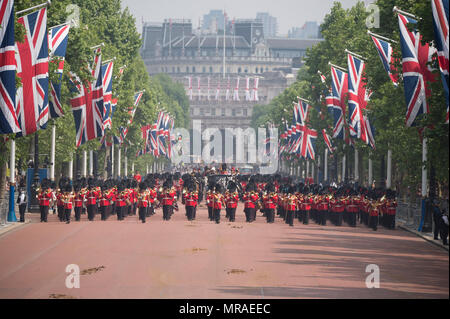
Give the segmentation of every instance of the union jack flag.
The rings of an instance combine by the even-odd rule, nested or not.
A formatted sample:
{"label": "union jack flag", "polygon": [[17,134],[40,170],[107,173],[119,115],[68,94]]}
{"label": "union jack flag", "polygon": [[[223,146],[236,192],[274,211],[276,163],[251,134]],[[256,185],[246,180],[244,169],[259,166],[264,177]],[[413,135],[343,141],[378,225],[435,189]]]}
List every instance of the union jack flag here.
{"label": "union jack flag", "polygon": [[366,116],[364,116],[364,122],[365,120],[367,130],[368,140],[367,144],[373,149],[375,149],[375,129],[371,124],[368,117]]}
{"label": "union jack flag", "polygon": [[426,97],[430,92],[426,81],[435,81],[435,78],[427,64],[431,59],[436,50],[427,43],[424,46],[421,42],[421,36],[419,32],[415,31],[409,32],[407,24],[416,24],[417,20],[398,13],[398,19],[399,23],[402,54],[403,77],[405,96],[407,106],[406,119],[406,126],[413,126],[417,117],[422,114],[430,112]]}
{"label": "union jack flag", "polygon": [[16,114],[22,131],[16,134],[19,136],[25,136],[35,132],[41,128],[45,128],[47,124],[49,114],[48,99],[48,89],[49,85],[48,74],[48,64],[49,60],[48,51],[47,20],[47,9],[44,8],[19,18],[18,22],[24,26],[25,30],[25,38],[23,43],[16,42],[16,48],[17,76],[21,78],[22,86],[17,89],[16,98]]}
{"label": "union jack flag", "polygon": [[188,95],[190,100],[194,99],[193,98],[193,92],[192,81],[192,77],[188,77],[188,91],[187,95]]}
{"label": "union jack flag", "polygon": [[344,124],[346,117],[346,109],[345,98],[348,92],[348,74],[332,66],[331,65],[332,87],[332,95],[330,99],[331,107],[333,108],[334,118],[334,123],[333,138],[337,138],[344,139]]}
{"label": "union jack flag", "polygon": [[305,159],[309,158],[310,159],[315,160],[315,141],[318,135],[316,130],[308,128],[306,125],[299,125],[297,128],[301,136],[300,139],[300,146],[297,152],[296,153],[300,155]]}
{"label": "union jack flag", "polygon": [[238,76],[236,80],[236,85],[234,89],[234,93],[233,98],[234,101],[238,101],[240,100],[239,97],[239,85],[240,79]]}
{"label": "union jack flag", "polygon": [[348,72],[349,76],[348,85],[348,95],[349,117],[349,121],[350,135],[355,136],[363,141],[363,142],[368,143],[368,134],[364,119],[364,112],[367,108],[368,96],[365,84],[365,63],[360,59],[348,53]]}
{"label": "union jack flag", "polygon": [[395,61],[393,55],[393,51],[392,47],[390,43],[381,39],[380,39],[373,35],[370,35],[374,43],[379,55],[383,65],[386,71],[394,86],[398,86],[398,75],[396,71],[393,66]]}
{"label": "union jack flag", "polygon": [[443,83],[447,106],[446,123],[449,124],[449,107],[448,109],[449,101],[449,0],[432,0],[433,21],[435,38],[437,46],[438,56],[439,63],[442,81]]}
{"label": "union jack flag", "polygon": [[165,130],[166,115],[164,112],[160,112],[158,117],[157,124],[158,131],[157,135],[158,145],[158,151],[159,155],[165,156],[167,155],[165,139]]}
{"label": "union jack flag", "polygon": [[15,98],[16,93],[15,82],[16,66],[15,57],[14,34],[14,11],[13,0],[2,0],[0,4],[0,134],[18,133],[21,129],[16,114]]}
{"label": "union jack flag", "polygon": [[105,135],[101,137],[100,141],[101,147],[99,148],[103,149],[106,149],[107,147],[111,147],[113,144],[111,140],[111,136],[109,136]]}
{"label": "union jack flag", "polygon": [[120,144],[122,144],[126,137],[129,130],[129,126],[133,123],[134,116],[140,101],[143,95],[144,91],[141,91],[134,94],[134,103],[133,107],[129,109],[128,113],[130,117],[127,123],[127,127],[126,128],[120,127],[120,137],[116,140],[121,141]]}
{"label": "union jack flag", "polygon": [[76,146],[78,147],[90,140],[100,137],[104,135],[103,124],[103,78],[101,70],[101,48],[97,48],[95,52],[94,62],[91,67],[87,66],[91,72],[94,79],[92,82],[82,84],[80,79],[75,73],[70,73],[71,91],[77,94],[70,102],[71,102],[72,109],[75,121],[76,133]]}
{"label": "union jack flag", "polygon": [[218,99],[219,101],[220,95],[220,79],[219,77],[217,84],[216,92],[215,97],[216,102]]}
{"label": "union jack flag", "polygon": [[308,103],[298,98],[298,104],[299,117],[300,121],[302,124],[306,124],[307,122],[309,110],[311,107]]}
{"label": "union jack flag", "polygon": [[64,115],[60,99],[61,91],[61,82],[62,78],[66,52],[68,41],[68,37],[70,28],[70,24],[50,28],[48,38],[50,53],[50,58],[56,57],[58,61],[54,61],[58,64],[56,72],[59,76],[58,81],[50,81],[50,86],[49,107],[50,115],[49,113],[50,118],[56,118],[61,117]]}
{"label": "union jack flag", "polygon": [[333,153],[335,148],[332,146],[331,142],[331,138],[327,133],[325,129],[323,129],[322,132],[323,137],[326,144],[331,154],[332,153]]}
{"label": "union jack flag", "polygon": [[112,124],[111,120],[112,116],[112,78],[113,71],[114,61],[112,61],[102,65],[102,69],[101,72],[103,77],[102,81],[103,85],[103,101],[104,105],[103,124],[103,129],[107,128],[111,129]]}

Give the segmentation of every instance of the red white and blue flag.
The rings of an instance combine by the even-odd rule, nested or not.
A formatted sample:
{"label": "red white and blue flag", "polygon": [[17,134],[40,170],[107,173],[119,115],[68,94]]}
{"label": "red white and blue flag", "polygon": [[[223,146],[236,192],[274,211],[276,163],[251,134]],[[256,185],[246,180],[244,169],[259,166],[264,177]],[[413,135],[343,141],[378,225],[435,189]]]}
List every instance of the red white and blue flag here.
{"label": "red white and blue flag", "polygon": [[61,91],[61,83],[63,72],[66,52],[70,27],[69,23],[64,25],[55,27],[49,29],[48,40],[49,45],[50,55],[51,62],[57,63],[57,70],[55,71],[59,76],[57,81],[50,81],[49,110],[49,114],[50,118],[56,118],[61,117],[64,115],[60,99]]}
{"label": "red white and blue flag", "polygon": [[391,44],[387,41],[381,39],[373,35],[370,35],[374,43],[379,55],[382,62],[383,66],[388,74],[389,77],[394,85],[398,87],[398,75],[394,67],[394,63],[393,50]]}
{"label": "red white and blue flag", "polygon": [[0,134],[18,133],[21,129],[17,118],[15,101],[16,97],[15,77],[16,73],[16,69],[14,37],[14,11],[13,0],[0,1]]}
{"label": "red white and blue flag", "polygon": [[25,27],[24,43],[16,42],[16,50],[17,76],[21,79],[22,85],[17,89],[16,96],[16,110],[17,118],[21,128],[21,132],[17,133],[18,136],[25,136],[33,133],[41,128],[45,128],[47,124],[49,115],[48,98],[49,79],[48,68],[49,57],[48,52],[47,17],[47,9],[43,8],[39,10],[19,18],[17,22]]}
{"label": "red white and blue flag", "polygon": [[368,135],[366,125],[364,118],[364,113],[367,107],[368,99],[367,90],[365,86],[365,65],[364,61],[348,53],[348,73],[349,77],[348,82],[348,95],[349,117],[349,127],[351,136],[361,139],[363,142],[368,143]]}
{"label": "red white and blue flag", "polygon": [[316,141],[318,135],[316,130],[308,128],[306,124],[305,125],[301,125],[297,126],[297,130],[300,134],[300,146],[296,153],[306,159],[308,158],[314,160],[315,160],[315,139]]}
{"label": "red white and blue flag", "polygon": [[307,102],[302,100],[299,97],[298,100],[298,104],[297,102],[298,108],[300,123],[305,124],[306,124],[308,120],[308,116],[309,110],[311,107]]}
{"label": "red white and blue flag", "polygon": [[104,106],[103,123],[103,129],[107,128],[111,129],[112,125],[112,85],[114,60],[109,62],[102,65],[102,70],[101,70],[103,78],[102,80],[103,84],[103,102]]}
{"label": "red white and blue flag", "polygon": [[322,132],[323,137],[326,144],[331,154],[332,153],[334,152],[334,147],[333,147],[331,142],[331,138],[327,133],[325,129],[323,129]]}
{"label": "red white and blue flag", "polygon": [[77,95],[70,101],[75,122],[76,132],[76,146],[78,147],[90,140],[100,137],[104,135],[103,124],[103,78],[101,70],[101,47],[95,50],[95,56],[93,65],[89,68],[94,78],[94,81],[83,84],[78,76],[73,73],[70,74],[71,90]]}
{"label": "red white and blue flag", "polygon": [[447,106],[446,123],[449,123],[449,52],[449,0],[432,0],[433,21],[434,27],[434,31],[438,54],[439,65],[441,74],[442,81],[444,88]]}
{"label": "red white and blue flag", "polygon": [[435,81],[435,77],[427,64],[431,60],[433,55],[437,50],[431,46],[427,42],[424,46],[421,42],[421,36],[418,31],[408,31],[408,24],[416,24],[417,20],[399,13],[398,17],[400,32],[400,37],[402,56],[403,77],[405,96],[407,106],[406,119],[406,126],[413,126],[417,117],[423,114],[429,113],[429,106],[426,97],[431,93],[426,81]]}
{"label": "red white and blue flag", "polygon": [[348,74],[345,72],[332,66],[331,65],[332,87],[332,95],[330,99],[329,98],[330,106],[333,108],[334,120],[333,138],[337,138],[344,139],[344,125],[346,118],[346,105],[345,100],[348,90]]}

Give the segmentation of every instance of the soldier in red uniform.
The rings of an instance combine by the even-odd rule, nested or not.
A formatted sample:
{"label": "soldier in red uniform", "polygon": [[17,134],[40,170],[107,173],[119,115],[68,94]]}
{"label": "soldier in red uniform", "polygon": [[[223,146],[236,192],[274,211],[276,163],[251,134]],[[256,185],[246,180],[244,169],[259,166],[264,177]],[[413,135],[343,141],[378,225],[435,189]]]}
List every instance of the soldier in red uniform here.
{"label": "soldier in red uniform", "polygon": [[139,183],[142,181],[142,177],[139,173],[139,171],[136,171],[135,175],[133,176],[134,180],[135,180]]}
{"label": "soldier in red uniform", "polygon": [[257,205],[259,198],[258,194],[256,192],[256,185],[252,182],[247,185],[246,189],[246,193],[244,194],[243,198],[245,205],[244,210],[246,217],[246,222],[253,222],[256,218],[256,213]]}
{"label": "soldier in red uniform", "polygon": [[396,193],[393,191],[388,190],[386,194],[387,198],[387,200],[385,204],[386,208],[386,218],[387,216],[386,224],[386,228],[391,229],[395,229],[395,223],[397,204],[396,198]]}
{"label": "soldier in red uniform", "polygon": [[275,210],[277,206],[278,198],[278,196],[275,191],[275,187],[273,183],[268,183],[265,188],[266,192],[266,193],[263,197],[264,208],[266,212],[266,217],[267,223],[274,223],[275,214]]}
{"label": "soldier in red uniform", "polygon": [[126,205],[125,201],[127,198],[127,194],[126,194],[124,185],[120,182],[119,184],[116,191],[114,196],[115,200],[115,206],[117,218],[118,220],[122,220],[124,219],[123,212],[125,208],[126,210]]}
{"label": "soldier in red uniform", "polygon": [[211,222],[214,218],[213,217],[213,205],[214,207],[213,201],[214,185],[209,183],[208,188],[206,195],[206,201],[208,209],[208,217]]}
{"label": "soldier in red uniform", "polygon": [[214,190],[213,201],[213,213],[216,224],[220,224],[220,213],[222,206],[225,206],[225,201],[223,193],[222,195],[223,190],[221,185],[217,183],[215,186]]}
{"label": "soldier in red uniform", "polygon": [[144,223],[146,222],[147,209],[149,205],[149,193],[147,190],[147,186],[145,182],[141,182],[140,184],[139,182],[139,191],[137,195],[137,205],[139,209],[139,220],[141,220],[143,224]]}
{"label": "soldier in red uniform", "polygon": [[157,204],[157,192],[154,179],[150,179],[146,182],[148,186],[149,196],[149,206],[147,210],[147,217],[149,217],[155,214],[155,208]]}
{"label": "soldier in red uniform", "polygon": [[76,182],[74,186],[75,195],[74,198],[74,203],[75,219],[76,221],[80,221],[80,218],[83,204],[84,200],[84,195],[82,191],[81,190],[81,186],[79,182]]}
{"label": "soldier in red uniform", "polygon": [[239,197],[236,184],[232,181],[231,180],[228,184],[228,188],[226,193],[225,195],[226,209],[228,218],[230,222],[234,222],[235,220],[236,211],[239,199]]}
{"label": "soldier in red uniform", "polygon": [[101,220],[106,221],[109,216],[110,212],[111,202],[113,195],[113,191],[110,189],[108,189],[108,183],[104,182],[102,186],[99,200],[100,202],[100,206]]}
{"label": "soldier in red uniform", "polygon": [[160,195],[161,203],[163,207],[163,220],[170,220],[172,213],[173,215],[174,201],[176,201],[176,193],[173,187],[172,186],[172,182],[171,180],[167,180],[163,185],[163,190],[161,194]]}
{"label": "soldier in red uniform", "polygon": [[198,199],[198,193],[196,190],[195,183],[194,185],[193,181],[188,181],[185,186],[186,186],[186,191],[184,195],[184,199],[186,211],[186,215],[188,220],[191,221],[194,219],[194,214]]}
{"label": "soldier in red uniform", "polygon": [[295,189],[294,187],[290,187],[290,188],[287,195],[286,202],[286,223],[290,226],[294,226],[293,221],[294,223],[294,216],[296,211],[298,210],[299,204],[297,196],[295,194]]}
{"label": "soldier in red uniform", "polygon": [[64,188],[67,182],[67,179],[62,177],[58,184],[59,187],[57,188],[55,196],[56,196],[56,200],[58,219],[59,217],[60,222],[63,222],[64,220],[64,203],[63,198]]}
{"label": "soldier in red uniform", "polygon": [[74,202],[74,195],[72,191],[72,185],[68,184],[65,187],[63,196],[64,208],[64,220],[66,221],[66,225],[70,223],[70,217],[72,210]]}
{"label": "soldier in red uniform", "polygon": [[47,222],[48,210],[49,210],[50,200],[54,197],[53,192],[47,180],[43,180],[42,182],[40,191],[38,193],[37,198],[39,202],[41,216],[40,214],[40,221],[43,222]]}
{"label": "soldier in red uniform", "polygon": [[87,209],[88,217],[89,221],[93,221],[95,217],[97,209],[97,200],[99,196],[99,192],[96,189],[95,182],[92,178],[89,182],[88,190],[86,194],[87,205]]}

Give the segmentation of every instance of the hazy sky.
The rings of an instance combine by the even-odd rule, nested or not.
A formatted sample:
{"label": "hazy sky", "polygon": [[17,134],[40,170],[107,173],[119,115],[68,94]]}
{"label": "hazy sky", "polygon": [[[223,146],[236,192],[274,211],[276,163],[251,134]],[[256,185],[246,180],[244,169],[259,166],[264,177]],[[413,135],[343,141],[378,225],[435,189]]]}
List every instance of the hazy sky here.
{"label": "hazy sky", "polygon": [[[142,33],[142,21],[161,22],[167,18],[182,19],[184,18],[192,20],[194,29],[197,27],[200,19],[211,10],[218,9],[224,10],[230,18],[256,18],[256,12],[268,12],[273,16],[277,18],[279,34],[287,34],[289,29],[296,26],[301,27],[307,21],[316,21],[320,23],[329,11],[332,5],[337,0],[122,0],[123,7],[128,6],[131,12],[136,18],[138,31]],[[338,0],[343,4],[344,8],[349,8],[358,2],[358,0]]]}

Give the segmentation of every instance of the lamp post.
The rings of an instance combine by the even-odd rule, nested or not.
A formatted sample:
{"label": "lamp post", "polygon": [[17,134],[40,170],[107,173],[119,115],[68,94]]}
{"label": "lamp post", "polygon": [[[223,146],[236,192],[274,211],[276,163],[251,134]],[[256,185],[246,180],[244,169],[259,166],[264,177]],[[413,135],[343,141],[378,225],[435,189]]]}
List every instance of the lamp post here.
{"label": "lamp post", "polygon": [[39,202],[36,197],[37,195],[37,188],[38,188],[40,184],[39,173],[39,144],[38,131],[35,132],[34,141],[34,151],[35,149],[34,156],[34,175],[33,182],[31,186],[30,195],[29,207],[29,211],[35,213],[40,211]]}

